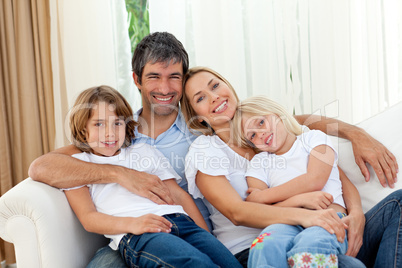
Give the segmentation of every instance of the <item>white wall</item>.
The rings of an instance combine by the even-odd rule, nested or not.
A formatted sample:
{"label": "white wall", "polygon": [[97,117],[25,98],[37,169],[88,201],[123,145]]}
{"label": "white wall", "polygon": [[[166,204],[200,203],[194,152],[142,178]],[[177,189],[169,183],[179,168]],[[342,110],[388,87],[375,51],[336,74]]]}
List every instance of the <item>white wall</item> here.
{"label": "white wall", "polygon": [[357,123],[373,115],[402,100],[402,59],[401,55],[402,9],[402,2],[398,0],[305,0],[301,1],[283,0],[149,0],[151,31],[167,31],[173,33],[184,45],[189,53],[191,66],[202,65],[215,69],[231,82],[241,99],[253,95],[264,94],[285,106],[291,112],[298,114],[316,113],[335,118],[351,123]]}

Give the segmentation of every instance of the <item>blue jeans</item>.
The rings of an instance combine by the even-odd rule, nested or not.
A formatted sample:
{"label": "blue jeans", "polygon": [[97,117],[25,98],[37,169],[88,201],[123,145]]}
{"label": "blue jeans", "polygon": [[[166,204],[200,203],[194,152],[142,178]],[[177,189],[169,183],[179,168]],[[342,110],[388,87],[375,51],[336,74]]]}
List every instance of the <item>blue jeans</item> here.
{"label": "blue jeans", "polygon": [[[365,214],[366,220],[365,229],[363,237],[363,245],[357,256],[358,259],[343,255],[338,256],[339,267],[345,268],[354,267],[364,267],[360,260],[368,267],[402,267],[402,251],[401,220],[402,190],[397,190],[385,198]],[[96,254],[87,267],[90,268],[122,268],[126,267],[118,253],[107,246],[98,250]]]}
{"label": "blue jeans", "polygon": [[386,197],[365,214],[366,220],[365,228],[363,238],[363,244],[357,256],[367,267],[387,267],[391,268],[402,267],[402,232],[401,227],[402,211],[402,190],[397,190]]}
{"label": "blue jeans", "polygon": [[265,228],[253,243],[250,250],[248,262],[248,267],[280,267],[284,268],[291,267],[299,267],[304,264],[314,267],[322,266],[324,267],[338,265],[338,260],[337,256],[341,254],[345,254],[347,249],[347,240],[343,243],[338,242],[335,235],[331,234],[321,227],[315,226],[307,228],[300,226],[295,226],[283,224],[274,224]]}
{"label": "blue jeans", "polygon": [[226,267],[241,267],[241,265],[228,249],[211,234],[203,229],[197,226],[191,218],[184,214],[171,214],[162,216],[172,223],[171,233],[145,233],[141,235],[126,234],[120,242],[119,249],[121,255],[130,267]]}

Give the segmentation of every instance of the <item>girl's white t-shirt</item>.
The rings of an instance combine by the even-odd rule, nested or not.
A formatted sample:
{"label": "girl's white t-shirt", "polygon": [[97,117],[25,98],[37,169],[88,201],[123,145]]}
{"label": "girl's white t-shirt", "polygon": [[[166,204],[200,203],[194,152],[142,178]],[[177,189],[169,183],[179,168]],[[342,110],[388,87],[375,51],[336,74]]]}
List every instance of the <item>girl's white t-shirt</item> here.
{"label": "girl's white t-shirt", "polygon": [[333,196],[335,203],[345,207],[345,205],[342,194],[342,185],[339,176],[339,171],[337,167],[337,161],[338,159],[336,150],[335,150],[329,137],[321,131],[317,130],[310,130],[299,135],[290,150],[284,154],[278,155],[266,152],[262,152],[254,156],[250,162],[246,174],[246,176],[254,177],[266,183],[270,187],[278,186],[291,180],[298,176],[307,173],[308,160],[312,149],[320,145],[328,145],[335,153],[335,158],[330,175],[327,182],[322,191],[329,193]]}
{"label": "girl's white t-shirt", "polygon": [[[160,216],[175,213],[182,213],[186,214],[182,207],[178,205],[159,205],[148,199],[133,193],[116,183],[109,183],[107,184],[90,184],[88,185],[91,196],[98,212],[119,217],[138,217],[150,213],[155,214]],[[158,176],[161,180],[174,179],[179,183],[182,179],[174,170],[171,166],[167,158],[161,153],[150,145],[137,143],[121,150],[120,154],[115,156],[107,157],[98,156],[91,153],[79,153],[72,156],[76,158],[88,162],[103,164],[108,164],[117,165],[144,172]],[[111,239],[109,246],[116,251],[120,241],[125,234],[119,234],[117,235],[106,235],[104,236]],[[69,190],[78,188],[65,189],[63,190]]]}
{"label": "girl's white t-shirt", "polygon": [[234,151],[224,142],[218,136],[215,135],[211,136],[200,136],[193,142],[186,157],[186,163],[185,172],[188,183],[188,191],[195,198],[201,198],[207,207],[211,215],[210,218],[214,227],[213,232],[216,237],[234,254],[250,247],[253,241],[260,233],[262,229],[251,228],[243,226],[236,226],[207,201],[202,194],[195,183],[195,179],[198,171],[211,176],[225,176],[232,186],[243,200],[246,198],[246,192],[248,188],[245,175],[249,161],[238,154]]}

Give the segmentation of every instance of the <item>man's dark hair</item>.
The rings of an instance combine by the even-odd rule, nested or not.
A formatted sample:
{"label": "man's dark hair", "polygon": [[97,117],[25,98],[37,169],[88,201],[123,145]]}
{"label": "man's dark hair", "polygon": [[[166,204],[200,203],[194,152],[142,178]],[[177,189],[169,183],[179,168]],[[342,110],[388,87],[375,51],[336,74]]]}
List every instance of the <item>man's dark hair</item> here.
{"label": "man's dark hair", "polygon": [[141,85],[142,82],[141,79],[144,67],[149,61],[151,64],[160,63],[173,64],[181,62],[183,67],[183,75],[187,74],[189,63],[188,54],[180,41],[173,35],[169,33],[165,32],[156,32],[150,34],[142,39],[135,49],[134,54],[132,60],[132,70],[138,77],[138,81]]}

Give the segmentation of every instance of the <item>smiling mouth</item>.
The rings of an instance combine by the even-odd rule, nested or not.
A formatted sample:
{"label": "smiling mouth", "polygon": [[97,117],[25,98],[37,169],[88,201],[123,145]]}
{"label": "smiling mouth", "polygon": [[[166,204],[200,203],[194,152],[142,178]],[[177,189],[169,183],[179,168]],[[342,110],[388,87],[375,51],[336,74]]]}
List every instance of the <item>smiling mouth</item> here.
{"label": "smiling mouth", "polygon": [[216,112],[214,113],[219,112],[220,112],[224,107],[225,109],[226,103],[227,105],[227,100],[223,102],[212,112]]}
{"label": "smiling mouth", "polygon": [[265,144],[270,145],[271,145],[271,142],[273,138],[273,134],[270,134],[267,138]]}
{"label": "smiling mouth", "polygon": [[104,147],[114,147],[117,143],[117,141],[113,141],[115,142],[100,142],[106,146]]}
{"label": "smiling mouth", "polygon": [[154,97],[157,101],[164,102],[168,102],[173,99],[174,96],[164,97],[160,97],[154,96]]}

